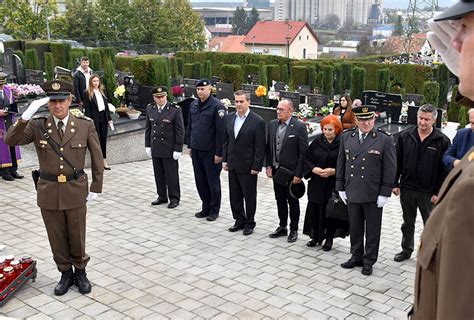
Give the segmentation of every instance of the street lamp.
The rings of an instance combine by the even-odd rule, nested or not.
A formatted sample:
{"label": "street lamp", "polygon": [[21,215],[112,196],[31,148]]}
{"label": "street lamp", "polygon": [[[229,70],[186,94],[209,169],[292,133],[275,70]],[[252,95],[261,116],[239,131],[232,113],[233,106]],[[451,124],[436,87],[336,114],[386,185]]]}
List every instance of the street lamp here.
{"label": "street lamp", "polygon": [[253,42],[252,43],[252,53],[254,53],[255,38],[255,35],[253,35],[252,38]]}

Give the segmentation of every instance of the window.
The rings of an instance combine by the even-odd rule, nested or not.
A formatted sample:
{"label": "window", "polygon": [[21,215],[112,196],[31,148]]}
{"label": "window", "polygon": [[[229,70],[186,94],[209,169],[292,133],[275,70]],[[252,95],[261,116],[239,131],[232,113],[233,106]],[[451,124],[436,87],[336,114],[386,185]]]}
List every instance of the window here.
{"label": "window", "polygon": [[281,56],[282,54],[282,49],[280,48],[271,48],[270,50],[270,54],[273,55]]}
{"label": "window", "polygon": [[252,53],[257,54],[263,54],[263,50],[264,52],[263,48],[254,47],[253,49],[252,47]]}
{"label": "window", "polygon": [[299,40],[301,40],[301,34],[299,37]]}

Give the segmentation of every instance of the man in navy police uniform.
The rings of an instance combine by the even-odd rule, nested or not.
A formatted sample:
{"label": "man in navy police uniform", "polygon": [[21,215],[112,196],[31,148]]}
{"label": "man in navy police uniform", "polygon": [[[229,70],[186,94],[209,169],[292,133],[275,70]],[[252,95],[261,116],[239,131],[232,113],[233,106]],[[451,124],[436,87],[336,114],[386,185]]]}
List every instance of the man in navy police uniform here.
{"label": "man in navy police uniform", "polygon": [[199,195],[202,201],[202,210],[194,214],[198,218],[205,218],[209,221],[213,221],[217,219],[219,213],[221,201],[221,190],[220,173],[222,169],[223,149],[226,119],[226,111],[224,105],[217,99],[211,95],[211,82],[207,79],[201,79],[196,85],[196,89],[198,97],[190,106],[187,130],[188,147],[192,160],[196,185]]}

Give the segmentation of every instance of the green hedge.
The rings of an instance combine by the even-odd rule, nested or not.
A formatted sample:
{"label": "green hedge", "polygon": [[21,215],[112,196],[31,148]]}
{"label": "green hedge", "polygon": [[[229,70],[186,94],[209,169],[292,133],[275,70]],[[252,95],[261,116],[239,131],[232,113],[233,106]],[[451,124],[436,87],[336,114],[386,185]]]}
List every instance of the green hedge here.
{"label": "green hedge", "polygon": [[323,67],[322,76],[322,82],[321,93],[330,97],[331,98],[333,97],[333,93],[334,75],[334,67],[330,65],[327,65]]}
{"label": "green hedge", "polygon": [[366,69],[359,67],[354,67],[352,70],[352,85],[351,96],[352,100],[357,98],[362,100],[362,92],[367,89],[366,88],[366,83],[367,73]]}
{"label": "green hedge", "polygon": [[[115,90],[116,85],[115,74],[115,69],[111,59],[106,57],[104,65],[104,74],[103,83],[109,103],[110,102],[114,101],[114,97],[113,94]],[[118,106],[118,104],[115,105]]]}
{"label": "green hedge", "polygon": [[98,48],[94,48],[93,51],[98,51],[100,54],[101,62],[101,66],[104,66],[107,58],[111,61],[113,62],[116,55],[117,51],[115,48],[111,47],[100,47]]}
{"label": "green hedge", "polygon": [[36,50],[34,49],[29,49],[25,50],[25,55],[23,65],[25,69],[40,70],[41,66],[39,58]]}
{"label": "green hedge", "polygon": [[259,66],[258,64],[246,64],[248,65],[243,65],[243,72],[244,82],[246,82],[248,74],[249,75],[259,75],[260,71]]}
{"label": "green hedge", "polygon": [[439,92],[438,103],[440,108],[446,109],[448,89],[449,85],[449,80],[450,72],[448,68],[447,68],[445,64],[441,64],[436,70],[436,80],[439,84],[440,87]]}
{"label": "green hedge", "polygon": [[291,70],[290,87],[293,89],[297,87],[299,85],[308,85],[308,68],[305,66],[294,66],[290,68],[292,69]]}
{"label": "green hedge", "polygon": [[178,60],[176,57],[172,57],[169,59],[169,63],[170,73],[171,78],[177,79],[180,78],[180,74],[178,66]]}
{"label": "green hedge", "polygon": [[25,53],[27,49],[32,49],[36,50],[37,55],[39,59],[40,64],[40,68],[37,70],[44,70],[45,63],[44,56],[45,52],[50,52],[50,42],[46,41],[38,40],[34,40],[36,41],[25,41]]}
{"label": "green hedge", "polygon": [[453,122],[457,122],[459,117],[459,110],[461,106],[461,105],[457,103],[455,99],[458,94],[458,85],[454,86],[452,91],[451,100],[448,107],[448,121]]}
{"label": "green hedge", "polygon": [[377,91],[385,92],[389,92],[391,86],[390,83],[390,70],[388,69],[380,69],[376,71],[377,79]]}
{"label": "green hedge", "polygon": [[25,59],[24,54],[21,50],[15,50],[14,49],[13,54],[15,54],[19,57],[23,64],[24,64]]}
{"label": "green hedge", "polygon": [[259,80],[260,84],[261,84],[268,87],[267,85],[268,83],[268,74],[267,65],[263,62],[265,61],[260,61],[259,66]]}
{"label": "green hedge", "polygon": [[341,84],[340,93],[342,94],[346,90],[351,90],[352,88],[352,69],[353,65],[349,63],[342,63],[341,66]]}
{"label": "green hedge", "polygon": [[68,68],[72,70],[77,68],[77,61],[80,61],[81,58],[87,54],[87,50],[86,49],[74,48],[72,49],[71,49],[69,53]]}
{"label": "green hedge", "polygon": [[342,94],[343,92],[341,88],[342,88],[342,65],[340,64],[335,64],[334,67],[334,83],[333,85],[335,94]]}
{"label": "green hedge", "polygon": [[281,81],[286,83],[287,82],[289,77],[288,70],[288,65],[286,64],[281,64],[280,67],[281,74],[280,75],[280,79]]}
{"label": "green hedge", "polygon": [[466,126],[468,121],[467,120],[467,111],[465,106],[461,106],[459,110],[458,120],[459,124],[459,125],[458,129],[462,129]]}
{"label": "green hedge", "polygon": [[[164,57],[160,55],[143,55],[133,59],[131,66],[131,71],[134,76],[135,80],[139,83],[143,85],[156,86],[161,84],[169,86],[169,72],[167,57]],[[167,81],[162,79],[168,79]]]}
{"label": "green hedge", "polygon": [[5,49],[11,49],[14,51],[19,50],[24,51],[25,49],[25,41],[23,40],[10,40],[12,41],[7,41],[3,42],[4,48]]}
{"label": "green hedge", "polygon": [[132,68],[131,66],[132,64],[133,58],[124,56],[115,56],[114,58],[115,64],[115,68],[120,71],[126,72],[130,72]]}
{"label": "green hedge", "polygon": [[222,82],[226,83],[230,83],[234,85],[234,90],[239,90],[241,87],[243,75],[242,67],[239,65],[224,64],[221,68],[222,72],[220,76]]}
{"label": "green hedge", "polygon": [[267,73],[268,83],[261,83],[264,85],[268,87],[268,85],[271,85],[272,81],[281,81],[281,73],[280,66],[278,65],[267,65]]}
{"label": "green hedge", "polygon": [[50,49],[53,56],[53,62],[54,66],[58,66],[66,68],[68,67],[69,58],[69,54],[71,50],[71,45],[69,44],[57,43],[50,43]]}
{"label": "green hedge", "polygon": [[440,87],[439,83],[430,81],[426,81],[423,86],[423,96],[424,94],[423,104],[430,104],[434,106],[434,107],[438,107],[438,103],[439,91]]}
{"label": "green hedge", "polygon": [[313,89],[317,87],[319,88],[318,79],[318,73],[315,66],[309,66],[308,69],[308,84],[310,85],[311,89]]}
{"label": "green hedge", "polygon": [[44,57],[45,65],[44,69],[46,74],[46,79],[48,80],[52,80],[54,76],[54,71],[53,56],[51,52],[46,52],[45,54],[44,52]]}
{"label": "green hedge", "polygon": [[94,71],[100,70],[104,69],[101,67],[103,66],[102,62],[101,55],[100,51],[96,50],[89,50],[87,53],[90,63],[90,68]]}

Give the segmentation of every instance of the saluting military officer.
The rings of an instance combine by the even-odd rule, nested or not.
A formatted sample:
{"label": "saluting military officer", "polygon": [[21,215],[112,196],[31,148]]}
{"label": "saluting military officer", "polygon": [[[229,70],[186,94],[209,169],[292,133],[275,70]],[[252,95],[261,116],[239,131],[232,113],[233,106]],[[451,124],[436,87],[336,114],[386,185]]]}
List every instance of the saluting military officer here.
{"label": "saluting military officer", "polygon": [[[340,266],[351,269],[357,266],[362,266],[362,275],[372,275],[372,266],[377,261],[381,230],[382,214],[383,207],[390,196],[396,173],[396,152],[391,137],[382,131],[374,130],[375,118],[375,106],[360,106],[354,108],[357,128],[347,130],[342,136],[337,163],[336,178],[336,189],[339,193],[342,200],[347,203],[350,223],[351,258]],[[364,251],[364,229],[366,240]]]}
{"label": "saluting military officer", "polygon": [[215,221],[219,214],[221,199],[221,192],[220,173],[222,169],[223,149],[225,132],[226,116],[225,108],[222,103],[211,95],[211,82],[207,79],[201,79],[196,85],[196,89],[198,97],[190,106],[189,117],[187,129],[188,147],[192,160],[196,185],[199,194],[202,201],[202,210],[194,215],[199,218],[205,218],[209,221]]}
{"label": "saluting military officer", "polygon": [[[90,259],[85,250],[86,218],[86,201],[90,201],[102,192],[103,170],[103,158],[97,134],[92,120],[83,116],[76,116],[69,112],[69,108],[72,101],[73,84],[58,80],[52,80],[41,85],[48,97],[33,101],[18,120],[8,131],[4,141],[10,145],[22,145],[34,143],[39,161],[40,175],[37,187],[37,204],[40,208],[47,232],[54,259],[58,269],[62,274],[61,278],[54,290],[55,295],[64,295],[75,282],[81,294],[91,292],[91,285],[86,275],[86,265]],[[88,193],[88,175],[83,171],[87,148],[91,155],[92,182]],[[39,108],[46,103],[51,115],[37,116],[30,120]]]}
{"label": "saluting military officer", "polygon": [[159,86],[152,89],[151,93],[155,103],[150,103],[146,108],[145,150],[148,156],[152,158],[158,198],[150,204],[155,205],[159,205],[170,201],[167,208],[174,208],[178,206],[180,201],[180,191],[178,167],[178,161],[181,157],[184,140],[184,128],[182,112],[178,105],[172,104],[167,101],[167,87],[163,86]]}

